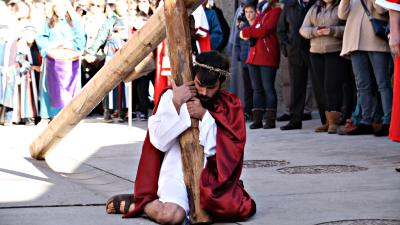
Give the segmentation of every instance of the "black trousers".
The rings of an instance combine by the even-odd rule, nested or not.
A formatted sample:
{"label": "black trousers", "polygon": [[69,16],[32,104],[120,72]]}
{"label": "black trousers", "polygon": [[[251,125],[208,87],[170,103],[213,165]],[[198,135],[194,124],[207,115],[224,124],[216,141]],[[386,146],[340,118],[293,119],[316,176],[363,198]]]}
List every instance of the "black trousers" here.
{"label": "black trousers", "polygon": [[143,76],[133,81],[133,111],[137,110],[147,116],[148,109],[150,104],[149,101],[149,90],[148,92],[149,86],[149,78],[151,78],[147,76]]}
{"label": "black trousers", "polygon": [[244,111],[249,115],[253,114],[252,113],[253,105],[253,91],[250,77],[249,70],[247,65],[243,63],[242,70],[243,81],[244,87]]}
{"label": "black trousers", "polygon": [[290,105],[290,110],[291,116],[290,123],[297,124],[301,124],[304,110],[306,96],[307,84],[309,69],[307,65],[299,65],[291,63],[289,59],[289,67],[290,89],[290,98],[291,96]]}
{"label": "black trousers", "polygon": [[351,79],[351,66],[350,61],[340,56],[340,52],[335,52],[331,53],[320,54],[310,53],[310,58],[312,73],[313,88],[318,108],[320,115],[325,115],[325,111],[334,111],[341,112],[343,104],[343,86],[346,82],[346,81]]}

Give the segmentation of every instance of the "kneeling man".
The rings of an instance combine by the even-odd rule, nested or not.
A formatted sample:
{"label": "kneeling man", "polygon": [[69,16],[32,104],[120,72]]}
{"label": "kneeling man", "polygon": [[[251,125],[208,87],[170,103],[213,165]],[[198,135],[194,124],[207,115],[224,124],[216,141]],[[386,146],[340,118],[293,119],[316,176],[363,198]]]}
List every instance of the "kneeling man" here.
{"label": "kneeling man", "polygon": [[186,82],[181,86],[176,86],[174,81],[171,81],[172,87],[164,91],[148,122],[148,133],[144,143],[138,169],[134,190],[134,195],[118,195],[111,198],[107,203],[107,213],[123,213],[125,218],[138,216],[144,213],[153,220],[161,224],[181,224],[187,216],[189,211],[188,195],[184,181],[179,137],[185,130],[191,126],[191,118],[199,119],[199,136],[200,144],[204,147],[205,165],[200,178],[200,202],[203,209],[211,215],[213,221],[226,222],[243,221],[255,214],[256,210],[256,203],[245,190],[242,181],[239,179],[242,171],[246,131],[243,108],[238,97],[220,88],[229,75],[229,63],[222,55],[215,51],[198,54],[194,66],[194,81]]}

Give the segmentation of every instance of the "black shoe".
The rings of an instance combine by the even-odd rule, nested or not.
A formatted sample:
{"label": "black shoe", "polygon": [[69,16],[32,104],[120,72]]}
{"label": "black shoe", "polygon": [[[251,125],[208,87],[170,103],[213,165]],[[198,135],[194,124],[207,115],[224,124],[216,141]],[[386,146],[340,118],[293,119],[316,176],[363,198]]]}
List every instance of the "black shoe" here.
{"label": "black shoe", "polygon": [[282,130],[289,130],[302,129],[302,125],[301,123],[297,124],[294,124],[290,122],[286,125],[279,128]]}
{"label": "black shoe", "polygon": [[256,122],[252,123],[249,127],[251,129],[256,129],[263,128],[263,126],[262,122],[260,123],[254,123]]}
{"label": "black shoe", "polygon": [[388,136],[389,132],[389,125],[387,124],[382,124],[381,128],[374,133],[375,136],[379,137]]}
{"label": "black shoe", "polygon": [[302,118],[302,122],[303,121],[313,120],[312,119],[311,113],[304,113]]}
{"label": "black shoe", "polygon": [[25,121],[25,125],[30,126],[35,126],[35,119],[33,118],[27,118]]}
{"label": "black shoe", "polygon": [[356,126],[356,128],[348,132],[347,131],[347,135],[365,135],[374,134],[374,133],[373,129],[371,125],[361,124],[360,124]]}
{"label": "black shoe", "polygon": [[289,121],[291,117],[289,114],[283,113],[285,114],[283,114],[277,118],[277,121],[281,121],[279,122],[284,121]]}
{"label": "black shoe", "polygon": [[396,171],[399,172],[400,172],[400,167],[395,168]]}

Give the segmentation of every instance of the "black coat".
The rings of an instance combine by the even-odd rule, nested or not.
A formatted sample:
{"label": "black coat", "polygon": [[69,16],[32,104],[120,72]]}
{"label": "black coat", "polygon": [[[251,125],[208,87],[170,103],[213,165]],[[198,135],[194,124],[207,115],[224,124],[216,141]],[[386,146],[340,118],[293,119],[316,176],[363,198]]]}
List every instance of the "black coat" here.
{"label": "black coat", "polygon": [[289,63],[298,65],[309,66],[309,54],[310,44],[309,40],[302,37],[299,32],[300,28],[307,13],[310,8],[315,2],[315,0],[310,0],[308,4],[305,7],[301,6],[298,0],[286,0],[278,23],[277,32],[280,44],[280,48],[283,55],[288,58]]}

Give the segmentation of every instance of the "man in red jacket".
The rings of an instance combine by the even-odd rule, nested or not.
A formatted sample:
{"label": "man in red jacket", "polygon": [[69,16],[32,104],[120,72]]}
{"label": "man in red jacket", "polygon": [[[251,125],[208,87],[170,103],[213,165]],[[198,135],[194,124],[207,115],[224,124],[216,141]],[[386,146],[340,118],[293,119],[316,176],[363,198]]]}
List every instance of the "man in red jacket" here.
{"label": "man in red jacket", "polygon": [[255,214],[256,210],[256,203],[244,189],[243,183],[239,180],[242,170],[246,132],[244,115],[239,97],[220,89],[228,74],[229,65],[226,59],[215,51],[202,53],[197,56],[194,69],[194,81],[186,82],[181,86],[176,86],[172,80],[172,88],[164,91],[149,121],[149,130],[144,143],[134,188],[134,195],[121,195],[115,196],[109,200],[106,207],[108,213],[127,213],[124,218],[135,217],[144,213],[153,220],[161,224],[177,224],[182,223],[190,211],[185,183],[184,185],[179,139],[179,135],[191,126],[190,118],[199,119],[199,143],[204,147],[205,165],[200,178],[200,206],[212,216],[213,221],[243,221]]}

